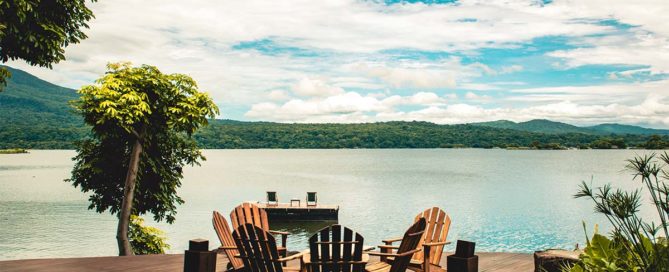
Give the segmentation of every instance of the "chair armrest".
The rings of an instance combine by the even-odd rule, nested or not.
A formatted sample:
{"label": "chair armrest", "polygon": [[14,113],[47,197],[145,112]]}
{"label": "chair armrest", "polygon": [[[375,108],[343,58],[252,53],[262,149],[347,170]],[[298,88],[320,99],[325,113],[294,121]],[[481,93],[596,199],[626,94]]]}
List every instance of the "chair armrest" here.
{"label": "chair armrest", "polygon": [[417,252],[421,251],[423,249],[418,248],[413,250],[398,254],[396,253],[389,253],[371,252],[366,253],[373,256],[396,257],[401,257],[405,256],[412,255]]}
{"label": "chair armrest", "polygon": [[279,231],[269,230],[268,232],[271,234],[289,235],[291,233],[287,232]]}
{"label": "chair armrest", "polygon": [[404,238],[394,238],[390,239],[382,240],[383,243],[387,245],[389,245],[395,242],[401,241]]}
{"label": "chair armrest", "polygon": [[379,245],[378,247],[381,249],[399,249],[399,246],[385,245]]}
{"label": "chair armrest", "polygon": [[363,252],[365,252],[373,250],[377,247],[374,246],[367,246],[362,248]]}
{"label": "chair armrest", "polygon": [[237,249],[237,247],[235,246],[219,246],[218,249],[220,250],[224,250]]}
{"label": "chair armrest", "polygon": [[301,258],[305,253],[305,251],[299,253],[285,257],[280,258],[275,260],[277,262],[285,262],[299,258]]}
{"label": "chair armrest", "polygon": [[429,247],[436,246],[447,245],[453,243],[449,241],[444,241],[442,242],[426,243],[422,244],[425,246],[431,246]]}

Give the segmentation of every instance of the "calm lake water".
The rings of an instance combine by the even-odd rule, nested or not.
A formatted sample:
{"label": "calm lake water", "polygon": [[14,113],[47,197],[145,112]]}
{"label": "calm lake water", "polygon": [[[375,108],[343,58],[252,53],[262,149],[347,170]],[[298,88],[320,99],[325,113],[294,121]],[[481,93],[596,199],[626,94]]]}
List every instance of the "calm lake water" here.
{"label": "calm lake water", "polygon": [[[174,253],[183,252],[190,238],[209,238],[212,248],[219,244],[211,224],[211,212],[216,209],[227,215],[239,202],[264,200],[266,191],[277,190],[281,200],[304,197],[306,191],[317,191],[320,203],[340,205],[340,223],[363,234],[366,244],[377,245],[382,239],[400,236],[411,223],[416,213],[432,206],[439,206],[449,213],[453,221],[448,240],[464,239],[477,242],[477,251],[529,252],[547,248],[572,248],[577,243],[583,244],[584,236],[581,221],[587,221],[590,234],[594,224],[599,223],[606,230],[605,218],[593,214],[591,202],[571,198],[581,181],[594,179],[594,184],[612,183],[625,188],[637,188],[637,182],[632,182],[630,173],[623,171],[625,160],[647,151],[617,150],[520,151],[468,149],[406,149],[402,150],[205,150],[207,161],[200,167],[186,169],[183,185],[179,193],[187,203],[179,207],[175,225],[148,223],[166,231]],[[88,210],[87,195],[63,181],[71,172],[73,151],[33,151],[29,154],[0,155],[0,259],[117,255],[115,237],[116,217]],[[306,249],[308,237],[322,225],[313,224],[274,224],[273,229],[290,231],[289,250]]]}

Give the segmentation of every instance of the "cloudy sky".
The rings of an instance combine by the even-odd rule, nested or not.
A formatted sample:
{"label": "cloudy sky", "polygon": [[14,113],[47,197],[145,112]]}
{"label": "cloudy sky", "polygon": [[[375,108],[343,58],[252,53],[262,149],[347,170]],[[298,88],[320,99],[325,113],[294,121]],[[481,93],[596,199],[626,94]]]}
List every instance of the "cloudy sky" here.
{"label": "cloudy sky", "polygon": [[88,31],[89,39],[65,49],[67,60],[58,64],[51,70],[29,66],[21,62],[8,63],[59,85],[75,88],[90,84],[104,73],[106,62],[127,61],[158,66],[163,72],[189,74],[212,96],[221,109],[221,118],[286,122],[366,122],[396,120],[421,120],[447,124],[505,119],[519,121],[542,118],[582,125],[611,122],[669,128],[669,4],[666,0],[648,1],[575,0],[571,1],[350,1],[346,0],[262,1],[228,1],[106,0],[90,4],[96,16]]}

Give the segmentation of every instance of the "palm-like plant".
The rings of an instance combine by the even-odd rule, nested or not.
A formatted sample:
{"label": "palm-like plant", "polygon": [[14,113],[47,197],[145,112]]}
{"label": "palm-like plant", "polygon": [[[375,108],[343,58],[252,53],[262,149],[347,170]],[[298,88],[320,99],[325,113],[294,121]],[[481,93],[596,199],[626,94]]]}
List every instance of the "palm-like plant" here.
{"label": "palm-like plant", "polygon": [[[643,186],[649,191],[653,204],[659,216],[660,222],[649,221],[640,217],[639,212],[641,206],[642,188],[631,192],[613,188],[609,184],[596,189],[584,182],[580,186],[579,191],[575,194],[575,198],[590,198],[595,204],[595,211],[604,215],[613,226],[612,237],[617,246],[624,248],[627,253],[631,254],[629,268],[633,270],[646,271],[669,271],[669,245],[667,241],[669,234],[669,172],[663,168],[669,165],[669,154],[665,153],[658,155],[654,153],[649,155],[638,156],[628,161],[627,169],[633,172],[634,176],[633,180],[640,180]],[[593,262],[581,262],[578,266],[580,271],[599,271],[598,267],[589,267]],[[587,259],[591,260],[594,256],[582,256],[582,260]],[[587,246],[591,246],[590,241]]]}

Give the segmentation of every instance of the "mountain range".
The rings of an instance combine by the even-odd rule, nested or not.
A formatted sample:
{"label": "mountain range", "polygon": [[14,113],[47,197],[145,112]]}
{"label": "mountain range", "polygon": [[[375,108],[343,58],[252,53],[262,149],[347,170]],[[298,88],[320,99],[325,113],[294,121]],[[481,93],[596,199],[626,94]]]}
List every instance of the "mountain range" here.
{"label": "mountain range", "polygon": [[[594,126],[582,127],[560,122],[536,119],[525,122],[515,122],[504,120],[456,125],[441,125],[424,122],[393,122],[362,124],[286,124],[267,122],[251,122],[228,120],[212,120],[211,125],[195,136],[206,148],[303,147],[320,147],[316,139],[306,139],[300,133],[313,133],[323,136],[321,141],[340,141],[342,145],[325,143],[321,146],[350,147],[350,142],[363,141],[359,144],[351,147],[393,147],[393,144],[381,144],[375,141],[382,139],[396,143],[391,137],[404,137],[415,138],[414,144],[404,143],[399,147],[438,147],[447,145],[482,146],[504,146],[505,144],[526,145],[533,141],[550,142],[573,145],[585,144],[602,137],[623,137],[633,142],[643,142],[650,135],[669,135],[669,130],[645,128],[638,126],[618,124],[602,124]],[[4,91],[0,92],[0,148],[16,147],[39,148],[72,148],[72,142],[86,136],[89,130],[69,104],[79,96],[75,90],[58,86],[43,80],[24,71],[7,67],[12,74]],[[291,145],[289,136],[282,141],[289,141],[281,145],[266,145],[257,139],[252,141],[244,137],[257,137],[251,135],[251,129],[255,134],[280,133],[315,143],[307,145]],[[442,142],[426,139],[438,134]],[[238,145],[230,145],[227,140],[241,143]],[[367,142],[357,136],[368,135]],[[341,131],[331,131],[330,127],[337,127]],[[280,141],[273,138],[265,141]],[[520,137],[522,141],[513,138]]]}
{"label": "mountain range", "polygon": [[555,134],[572,133],[580,133],[596,135],[603,135],[618,134],[622,135],[626,134],[647,135],[669,135],[669,130],[663,129],[658,129],[646,128],[638,126],[612,123],[608,123],[591,126],[582,127],[560,122],[542,119],[536,119],[524,122],[516,122],[505,120],[501,120],[488,122],[472,123],[472,125],[509,129],[532,132]]}

